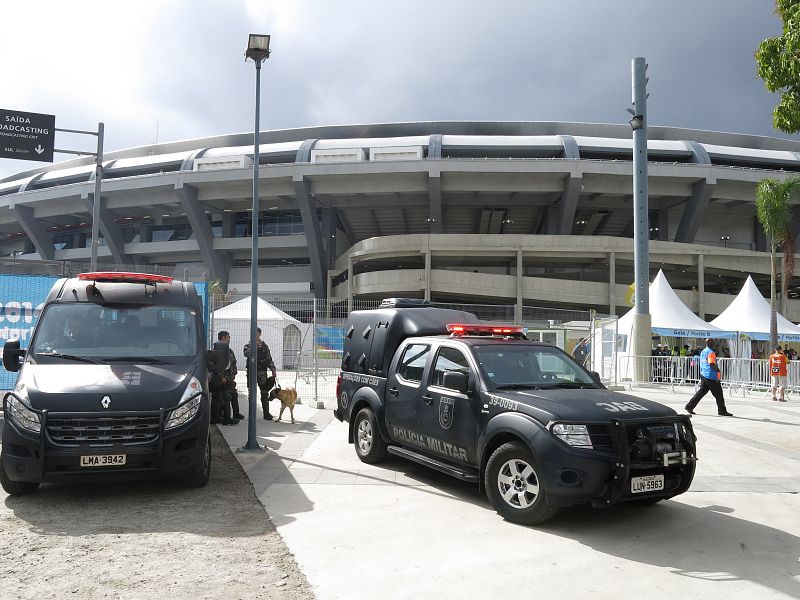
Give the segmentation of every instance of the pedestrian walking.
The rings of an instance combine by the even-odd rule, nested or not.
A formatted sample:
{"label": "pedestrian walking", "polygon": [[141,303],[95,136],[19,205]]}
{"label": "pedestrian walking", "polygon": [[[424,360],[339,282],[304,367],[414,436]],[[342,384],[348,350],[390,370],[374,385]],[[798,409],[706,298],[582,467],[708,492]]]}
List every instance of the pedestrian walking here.
{"label": "pedestrian walking", "polygon": [[690,414],[695,414],[694,409],[702,398],[710,391],[716,400],[718,412],[719,416],[733,416],[726,408],[722,387],[720,381],[720,371],[717,364],[717,357],[713,347],[713,339],[705,339],[706,347],[700,354],[699,360],[700,368],[700,387],[685,407],[686,411]]}
{"label": "pedestrian walking", "polygon": [[[788,364],[786,355],[781,350],[779,345],[775,347],[775,352],[769,358],[769,367],[772,385],[771,389],[772,393],[772,401],[786,402],[785,395],[785,388],[787,376],[787,368]],[[777,392],[779,392],[779,399]]]}
{"label": "pedestrian walking", "polygon": [[[266,343],[261,340],[261,329],[257,327],[256,378],[256,383],[259,388],[264,420],[271,420],[273,418],[269,410],[269,393],[275,385],[277,372],[269,348]],[[248,342],[244,347],[243,353],[247,359],[247,372],[248,392],[251,388],[251,378],[250,343]]]}

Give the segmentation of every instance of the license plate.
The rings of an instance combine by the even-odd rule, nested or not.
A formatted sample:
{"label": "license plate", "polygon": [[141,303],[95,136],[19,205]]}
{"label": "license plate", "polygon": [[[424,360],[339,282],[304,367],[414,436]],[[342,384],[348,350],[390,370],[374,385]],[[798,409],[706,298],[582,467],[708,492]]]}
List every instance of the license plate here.
{"label": "license plate", "polygon": [[126,457],[125,453],[120,455],[84,455],[80,457],[80,466],[83,467],[121,466],[126,464]]}
{"label": "license plate", "polygon": [[631,478],[631,494],[643,493],[659,491],[664,489],[664,475],[651,475]]}

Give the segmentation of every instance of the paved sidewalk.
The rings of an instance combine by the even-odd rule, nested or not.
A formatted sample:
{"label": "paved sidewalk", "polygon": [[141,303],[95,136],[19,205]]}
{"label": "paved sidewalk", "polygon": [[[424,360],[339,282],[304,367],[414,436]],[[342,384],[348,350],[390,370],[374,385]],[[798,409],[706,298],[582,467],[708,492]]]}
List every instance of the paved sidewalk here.
{"label": "paved sidewalk", "polygon": [[[532,528],[511,524],[500,519],[477,488],[396,458],[375,466],[360,463],[347,440],[347,426],[333,419],[331,408],[318,410],[299,405],[294,409],[297,423],[258,421],[259,441],[270,449],[262,454],[235,452],[264,506],[319,598],[482,598],[512,594],[565,598],[708,598],[800,598],[800,402],[779,404],[753,397],[728,399],[728,405],[735,418],[718,417],[711,396],[701,401],[693,421],[699,440],[700,463],[690,492],[652,507],[622,505],[599,511],[583,507],[562,510],[551,522]],[[666,390],[647,388],[631,392],[681,409],[692,393],[690,389]],[[234,451],[246,442],[246,420],[237,426],[219,427]]]}

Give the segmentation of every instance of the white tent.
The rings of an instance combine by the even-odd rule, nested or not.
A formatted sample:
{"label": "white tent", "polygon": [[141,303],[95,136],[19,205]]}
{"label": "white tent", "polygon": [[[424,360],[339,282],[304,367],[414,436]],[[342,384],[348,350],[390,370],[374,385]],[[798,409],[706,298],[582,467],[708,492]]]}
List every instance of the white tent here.
{"label": "white tent", "polygon": [[[261,338],[268,346],[277,369],[292,369],[296,367],[302,343],[303,334],[309,327],[262,299],[257,298],[257,325],[262,331]],[[245,373],[246,367],[243,351],[244,346],[250,339],[251,298],[247,297],[213,312],[213,340],[216,341],[218,332],[225,330],[231,334],[230,346],[236,355],[239,371]]]}
{"label": "white tent", "polygon": [[[734,329],[754,340],[769,340],[771,308],[769,302],[760,293],[750,276],[748,276],[743,288],[726,310],[710,323],[722,329]],[[800,328],[778,313],[777,318],[778,340],[800,342]]]}
{"label": "white tent", "polygon": [[[649,304],[652,332],[659,335],[681,338],[705,338],[728,339],[736,337],[736,328],[724,327],[714,323],[709,324],[689,309],[680,299],[671,287],[661,269],[649,287]],[[632,309],[618,321],[618,333],[631,339],[634,311]]]}

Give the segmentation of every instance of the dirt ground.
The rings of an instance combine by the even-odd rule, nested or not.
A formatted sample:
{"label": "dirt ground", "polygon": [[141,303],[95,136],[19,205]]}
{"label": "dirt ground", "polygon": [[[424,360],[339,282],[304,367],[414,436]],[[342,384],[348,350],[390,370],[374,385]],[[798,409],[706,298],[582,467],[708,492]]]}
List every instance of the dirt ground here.
{"label": "dirt ground", "polygon": [[79,599],[240,599],[261,598],[294,600],[314,598],[311,588],[256,497],[249,482],[216,428],[212,426],[212,471],[210,483],[203,489],[185,489],[175,483],[162,481],[61,486],[44,485],[33,495],[10,497],[0,490],[0,599],[74,598]]}

